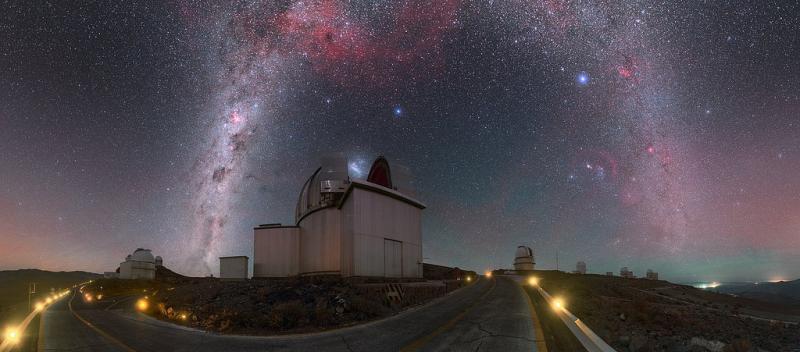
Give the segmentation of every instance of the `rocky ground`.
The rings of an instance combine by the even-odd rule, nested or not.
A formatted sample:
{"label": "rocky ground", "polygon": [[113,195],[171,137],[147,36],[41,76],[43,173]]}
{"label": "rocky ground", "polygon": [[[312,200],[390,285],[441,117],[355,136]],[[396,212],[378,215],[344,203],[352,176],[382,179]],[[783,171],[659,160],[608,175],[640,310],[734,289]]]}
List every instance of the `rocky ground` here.
{"label": "rocky ground", "polygon": [[379,302],[367,299],[351,284],[335,278],[269,280],[223,281],[213,278],[188,278],[175,282],[132,280],[104,279],[97,280],[83,291],[96,295],[102,292],[104,299],[128,295],[145,296],[148,303],[144,311],[156,318],[208,331],[220,333],[259,335],[316,331],[345,326],[393,314],[393,310]]}
{"label": "rocky ground", "polygon": [[260,280],[222,281],[216,278],[193,278],[181,276],[161,267],[157,273],[157,280],[137,280],[99,279],[84,288],[84,292],[106,300],[127,297],[134,299],[146,298],[146,308],[139,306],[146,313],[156,318],[191,327],[223,334],[266,335],[320,331],[352,325],[392,315],[409,306],[420,304],[462,286],[460,281],[448,281],[432,289],[422,290],[406,289],[418,293],[406,292],[406,300],[400,305],[385,301],[386,294],[379,291],[384,285],[346,280],[336,277],[312,277]]}
{"label": "rocky ground", "polygon": [[541,277],[541,286],[553,295],[563,297],[569,310],[586,323],[601,337],[619,351],[800,351],[800,324],[790,324],[769,320],[777,318],[800,321],[800,307],[778,305],[699,290],[688,286],[678,285],[663,281],[653,281],[641,279],[627,279],[597,275],[580,275],[541,271],[535,274]]}

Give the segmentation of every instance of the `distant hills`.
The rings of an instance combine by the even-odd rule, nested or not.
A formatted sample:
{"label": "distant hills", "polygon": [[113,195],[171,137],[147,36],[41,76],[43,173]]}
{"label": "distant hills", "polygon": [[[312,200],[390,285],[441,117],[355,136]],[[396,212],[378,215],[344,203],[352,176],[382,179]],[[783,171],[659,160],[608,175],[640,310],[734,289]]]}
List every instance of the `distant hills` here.
{"label": "distant hills", "polygon": [[54,272],[36,269],[20,269],[14,270],[0,271],[0,310],[7,309],[17,304],[24,303],[27,307],[27,295],[29,283],[35,282],[37,292],[41,294],[50,293],[51,289],[59,289],[66,288],[81,282],[102,277],[101,274],[80,271],[60,272]]}
{"label": "distant hills", "polygon": [[743,297],[776,303],[789,305],[800,306],[800,279],[790,281],[770,282],[756,283],[746,283],[724,284],[714,289],[716,291]]}

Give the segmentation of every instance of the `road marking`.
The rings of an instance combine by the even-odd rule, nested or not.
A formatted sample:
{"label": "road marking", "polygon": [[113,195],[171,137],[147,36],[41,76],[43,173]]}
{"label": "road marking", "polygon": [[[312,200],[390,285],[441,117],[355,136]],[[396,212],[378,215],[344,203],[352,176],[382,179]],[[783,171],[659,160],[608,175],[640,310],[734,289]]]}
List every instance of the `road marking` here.
{"label": "road marking", "polygon": [[72,314],[83,323],[110,341],[114,343],[123,349],[128,352],[136,352],[134,349],[126,345],[117,339],[113,337],[104,331],[95,326],[86,320],[74,311],[72,307],[72,302],[76,296],[73,292],[73,295],[70,300],[68,304],[69,309]]}
{"label": "road marking", "polygon": [[484,293],[464,310],[453,318],[435,330],[431,333],[416,340],[407,345],[400,350],[402,352],[406,352],[417,351],[431,340],[437,336],[453,327],[458,322],[468,313],[477,306],[478,302],[484,299],[487,295],[493,291],[496,285],[496,279],[492,278],[492,287]]}
{"label": "road marking", "polygon": [[104,310],[108,311],[110,308],[120,303],[131,300],[135,298],[137,298],[137,296],[133,296],[121,299],[120,299],[114,302],[105,308]]}
{"label": "road marking", "polygon": [[548,352],[548,351],[540,322],[531,298],[527,291],[526,291],[521,284],[519,287],[522,291],[527,300],[534,326],[535,339],[538,352]]}
{"label": "road marking", "polygon": [[39,318],[39,326],[37,340],[37,352],[45,351],[44,350],[43,343],[43,323],[45,311],[41,311]]}

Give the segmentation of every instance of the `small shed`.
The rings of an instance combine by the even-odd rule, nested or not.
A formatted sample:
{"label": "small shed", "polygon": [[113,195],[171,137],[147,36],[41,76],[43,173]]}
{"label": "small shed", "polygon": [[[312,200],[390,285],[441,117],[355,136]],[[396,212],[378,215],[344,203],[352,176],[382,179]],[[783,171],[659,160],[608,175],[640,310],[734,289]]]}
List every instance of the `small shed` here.
{"label": "small shed", "polygon": [[229,256],[227,257],[220,257],[220,278],[224,280],[243,280],[248,278],[248,264],[249,258],[246,256]]}

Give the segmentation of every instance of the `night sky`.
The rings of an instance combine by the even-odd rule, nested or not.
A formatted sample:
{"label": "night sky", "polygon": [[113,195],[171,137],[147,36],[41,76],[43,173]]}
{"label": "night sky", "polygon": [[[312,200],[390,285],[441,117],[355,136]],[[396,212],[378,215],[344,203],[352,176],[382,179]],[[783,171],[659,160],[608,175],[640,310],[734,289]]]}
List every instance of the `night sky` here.
{"label": "night sky", "polygon": [[573,270],[577,260],[587,261],[589,272],[615,271],[626,265],[641,276],[648,267],[675,281],[792,279],[800,276],[800,4],[788,1],[615,1],[597,0],[275,1],[218,2],[5,2],[0,17],[0,269],[35,267],[52,270],[112,271],[136,247],[151,248],[172,270],[195,275],[217,274],[218,255],[252,255],[252,226],[273,222],[291,223],[299,189],[326,153],[342,152],[349,158],[351,177],[363,177],[374,157],[385,154],[391,165],[405,165],[412,171],[419,198],[428,205],[423,218],[424,257],[429,262],[480,270],[511,266],[516,245],[532,246],[539,268],[559,268]]}

